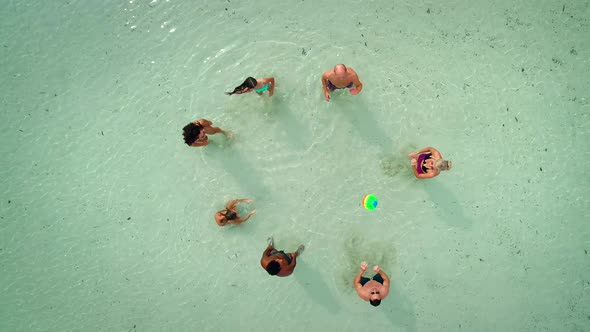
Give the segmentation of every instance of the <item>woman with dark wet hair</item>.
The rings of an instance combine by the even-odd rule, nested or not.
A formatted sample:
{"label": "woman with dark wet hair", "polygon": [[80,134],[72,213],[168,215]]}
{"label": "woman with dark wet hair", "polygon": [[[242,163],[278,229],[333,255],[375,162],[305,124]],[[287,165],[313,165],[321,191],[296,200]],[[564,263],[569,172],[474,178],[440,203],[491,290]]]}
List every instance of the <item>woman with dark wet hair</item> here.
{"label": "woman with dark wet hair", "polygon": [[269,96],[273,96],[275,83],[274,77],[265,78],[257,79],[252,77],[248,77],[240,86],[235,87],[232,92],[226,92],[227,95],[240,94],[248,93],[254,91],[260,96],[265,91],[269,91]]}
{"label": "woman with dark wet hair", "polygon": [[245,218],[240,218],[237,212],[236,204],[242,202],[250,203],[254,201],[251,199],[237,199],[232,201],[227,205],[225,209],[217,212],[216,211],[215,218],[216,221],[219,226],[224,226],[228,224],[240,224],[248,220],[252,215],[256,213],[256,210],[251,211]]}
{"label": "woman with dark wet hair", "polygon": [[183,128],[183,134],[185,143],[190,146],[194,147],[198,147],[207,146],[209,143],[207,135],[211,135],[219,133],[223,133],[226,137],[231,138],[233,137],[230,132],[225,131],[218,127],[212,127],[212,122],[205,119],[201,119],[190,123]]}

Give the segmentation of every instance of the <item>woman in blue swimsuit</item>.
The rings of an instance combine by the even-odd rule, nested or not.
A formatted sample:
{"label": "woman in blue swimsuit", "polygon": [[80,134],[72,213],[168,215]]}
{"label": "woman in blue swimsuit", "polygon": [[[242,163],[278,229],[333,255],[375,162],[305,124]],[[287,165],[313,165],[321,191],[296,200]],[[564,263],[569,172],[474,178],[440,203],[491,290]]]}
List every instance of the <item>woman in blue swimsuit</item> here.
{"label": "woman in blue swimsuit", "polygon": [[235,87],[232,92],[226,92],[227,95],[240,94],[248,93],[254,91],[261,96],[264,91],[269,91],[269,96],[273,96],[275,83],[274,77],[265,78],[257,79],[252,77],[248,77],[240,86]]}

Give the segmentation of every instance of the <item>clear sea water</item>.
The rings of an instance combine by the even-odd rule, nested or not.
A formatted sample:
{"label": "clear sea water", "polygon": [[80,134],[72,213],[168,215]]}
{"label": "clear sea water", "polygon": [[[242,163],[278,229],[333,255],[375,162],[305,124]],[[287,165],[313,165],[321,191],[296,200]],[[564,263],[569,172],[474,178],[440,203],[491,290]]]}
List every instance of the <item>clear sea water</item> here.
{"label": "clear sea water", "polygon": [[[394,331],[590,331],[590,205],[589,184],[590,72],[589,1],[576,1],[318,1],[180,1],[18,1],[6,0],[0,8],[0,173],[0,331]],[[376,309],[357,297],[351,283],[362,260],[381,265],[392,279],[391,295]],[[301,242],[307,246],[293,275],[287,278],[270,277],[258,264],[270,234],[279,248],[292,252]],[[329,104],[323,100],[320,75],[339,62],[356,69],[365,87],[359,96],[337,91]],[[407,153],[431,145],[454,163],[454,168],[429,181],[413,179]],[[181,127],[202,117],[237,135],[232,143],[216,134],[207,148],[189,148],[182,142]],[[212,216],[231,198],[254,198],[256,202],[240,207],[259,211],[246,223],[236,227],[217,227]],[[277,78],[275,96],[224,96],[248,76]],[[371,193],[380,199],[375,212],[361,208],[362,196]]]}

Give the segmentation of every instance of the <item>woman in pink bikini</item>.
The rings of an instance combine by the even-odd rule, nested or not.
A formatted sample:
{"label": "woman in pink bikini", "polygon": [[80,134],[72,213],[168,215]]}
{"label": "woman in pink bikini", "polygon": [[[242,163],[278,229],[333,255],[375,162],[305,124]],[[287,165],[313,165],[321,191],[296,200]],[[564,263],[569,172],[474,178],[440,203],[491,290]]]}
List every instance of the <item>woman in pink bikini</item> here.
{"label": "woman in pink bikini", "polygon": [[437,177],[440,173],[440,171],[447,171],[451,169],[452,165],[451,161],[444,160],[438,150],[432,147],[428,147],[416,152],[409,153],[409,157],[412,159],[411,164],[416,178],[423,179]]}

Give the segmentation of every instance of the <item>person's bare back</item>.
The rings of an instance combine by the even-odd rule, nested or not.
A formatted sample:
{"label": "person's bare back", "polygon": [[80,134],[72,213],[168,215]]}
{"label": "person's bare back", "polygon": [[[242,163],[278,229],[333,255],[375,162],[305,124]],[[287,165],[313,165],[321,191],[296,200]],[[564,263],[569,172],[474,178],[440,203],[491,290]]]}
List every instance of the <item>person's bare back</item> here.
{"label": "person's bare back", "polygon": [[282,250],[276,250],[274,247],[274,241],[272,237],[268,237],[268,245],[261,258],[260,265],[271,275],[275,275],[279,277],[285,277],[291,275],[295,268],[297,257],[304,251],[304,246],[300,245],[295,253],[286,253]]}
{"label": "person's bare back", "polygon": [[241,218],[237,212],[236,204],[243,202],[250,203],[254,201],[250,199],[236,199],[227,204],[226,209],[218,211],[215,215],[215,220],[219,226],[224,226],[230,224],[240,224],[247,221],[252,215],[256,213],[255,209],[250,212],[245,218]]}

